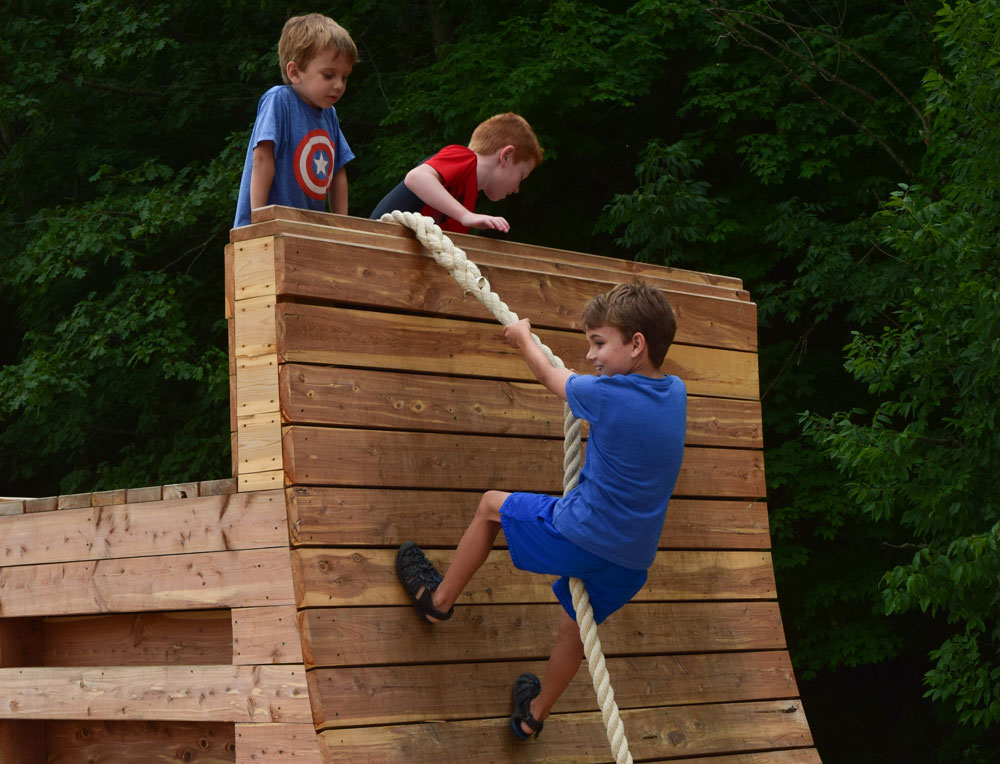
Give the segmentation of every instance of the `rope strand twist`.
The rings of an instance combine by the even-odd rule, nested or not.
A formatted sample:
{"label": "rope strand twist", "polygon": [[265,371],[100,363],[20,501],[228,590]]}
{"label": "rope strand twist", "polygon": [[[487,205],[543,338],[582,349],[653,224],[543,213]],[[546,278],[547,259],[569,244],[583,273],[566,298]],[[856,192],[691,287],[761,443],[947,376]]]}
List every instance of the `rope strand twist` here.
{"label": "rope strand twist", "polygon": [[[466,293],[471,294],[504,326],[520,320],[491,288],[488,280],[482,274],[476,264],[469,260],[462,249],[458,248],[431,218],[416,213],[396,211],[382,215],[382,222],[396,222],[410,229],[436,262],[445,268]],[[570,587],[585,654],[606,729],[607,737],[617,764],[632,764],[632,759],[607,669],[588,594],[582,580],[570,578]],[[564,469],[563,486],[564,494],[576,486],[582,463],[581,433],[582,421],[574,416],[567,403],[564,407]],[[555,367],[565,368],[564,362],[532,332],[532,338]]]}

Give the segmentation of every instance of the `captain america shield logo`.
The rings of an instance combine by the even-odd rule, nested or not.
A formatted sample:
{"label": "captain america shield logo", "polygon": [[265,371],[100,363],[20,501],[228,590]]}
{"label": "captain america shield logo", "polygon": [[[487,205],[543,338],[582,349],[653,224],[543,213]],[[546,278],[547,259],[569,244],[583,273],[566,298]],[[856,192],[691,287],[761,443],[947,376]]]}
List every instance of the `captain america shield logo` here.
{"label": "captain america shield logo", "polygon": [[326,131],[318,129],[306,134],[297,147],[293,160],[295,178],[299,185],[308,196],[317,200],[324,200],[332,178],[334,159],[334,148]]}

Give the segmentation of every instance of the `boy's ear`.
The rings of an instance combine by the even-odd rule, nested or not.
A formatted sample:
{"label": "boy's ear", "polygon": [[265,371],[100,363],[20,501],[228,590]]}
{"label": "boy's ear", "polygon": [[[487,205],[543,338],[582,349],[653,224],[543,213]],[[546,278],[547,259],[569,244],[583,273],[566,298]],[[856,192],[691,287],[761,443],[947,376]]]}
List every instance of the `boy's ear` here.
{"label": "boy's ear", "polygon": [[630,347],[630,353],[633,358],[637,358],[648,349],[646,340],[644,336],[641,332],[635,332],[631,338]]}
{"label": "boy's ear", "polygon": [[502,165],[508,162],[512,162],[515,149],[514,145],[507,145],[499,150],[499,156],[500,164]]}
{"label": "boy's ear", "polygon": [[297,83],[300,78],[300,71],[295,61],[291,60],[286,63],[286,73],[290,82]]}

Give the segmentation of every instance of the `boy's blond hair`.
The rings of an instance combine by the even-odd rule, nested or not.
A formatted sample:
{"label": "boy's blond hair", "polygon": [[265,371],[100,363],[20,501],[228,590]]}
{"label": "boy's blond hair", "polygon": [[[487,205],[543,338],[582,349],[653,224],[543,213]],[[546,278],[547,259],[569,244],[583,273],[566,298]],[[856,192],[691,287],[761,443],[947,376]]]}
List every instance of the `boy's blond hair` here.
{"label": "boy's blond hair", "polygon": [[496,152],[508,145],[514,145],[513,161],[530,160],[535,167],[541,163],[543,152],[535,133],[527,121],[518,114],[508,112],[493,116],[478,125],[474,131],[469,143],[469,148],[476,153],[488,155]]}
{"label": "boy's blond hair", "polygon": [[606,293],[593,297],[583,309],[583,327],[588,330],[604,326],[610,326],[619,330],[627,343],[637,331],[645,337],[650,361],[657,367],[661,365],[675,335],[676,325],[673,312],[665,296],[657,289],[641,282],[627,284],[619,284]]}
{"label": "boy's blond hair", "polygon": [[278,47],[282,79],[287,84],[291,84],[287,74],[287,64],[293,60],[300,69],[305,69],[313,58],[322,50],[333,49],[348,57],[352,65],[358,61],[357,47],[347,31],[335,21],[321,14],[313,13],[289,18],[284,25]]}

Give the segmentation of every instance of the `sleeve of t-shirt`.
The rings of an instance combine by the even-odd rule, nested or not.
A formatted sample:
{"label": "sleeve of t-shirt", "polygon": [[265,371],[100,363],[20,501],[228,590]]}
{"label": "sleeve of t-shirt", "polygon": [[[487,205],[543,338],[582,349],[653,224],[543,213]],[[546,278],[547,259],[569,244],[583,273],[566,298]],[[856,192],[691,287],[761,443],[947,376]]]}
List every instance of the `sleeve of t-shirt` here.
{"label": "sleeve of t-shirt", "polygon": [[589,375],[574,374],[567,379],[566,386],[567,401],[574,416],[586,420],[592,424],[599,421],[604,399],[605,385],[601,383],[601,377]]}
{"label": "sleeve of t-shirt", "polygon": [[340,128],[339,121],[335,110],[331,107],[333,126],[332,134],[331,136],[334,143],[335,156],[334,165],[334,173],[355,157],[347,142],[345,137]]}
{"label": "sleeve of t-shirt", "polygon": [[466,147],[458,145],[450,145],[445,147],[424,162],[429,165],[441,174],[443,181],[443,185],[447,186],[457,178],[462,176],[469,169],[470,165],[476,165],[476,154]]}
{"label": "sleeve of t-shirt", "polygon": [[265,93],[259,101],[257,113],[249,143],[251,151],[257,147],[261,142],[268,141],[278,144],[278,121],[284,118],[284,108],[278,96],[278,91],[273,89]]}

